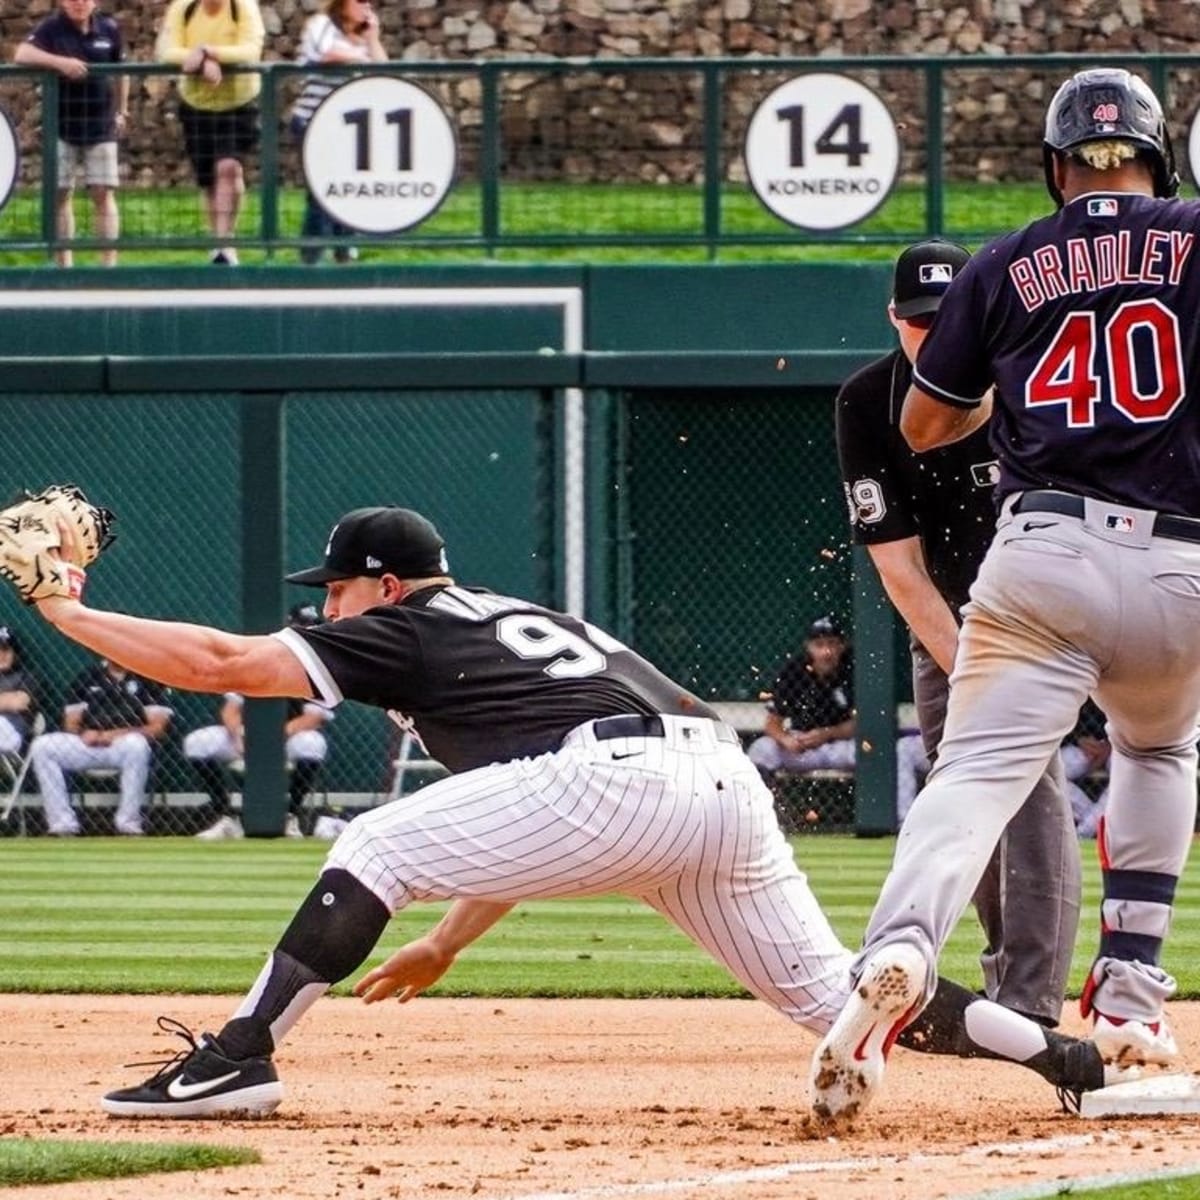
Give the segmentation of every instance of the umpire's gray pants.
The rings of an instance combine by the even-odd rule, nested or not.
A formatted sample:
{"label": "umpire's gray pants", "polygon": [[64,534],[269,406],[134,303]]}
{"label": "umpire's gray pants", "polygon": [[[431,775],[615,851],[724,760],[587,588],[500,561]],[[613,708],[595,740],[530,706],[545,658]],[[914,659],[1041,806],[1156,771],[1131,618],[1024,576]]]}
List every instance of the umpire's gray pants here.
{"label": "umpire's gray pants", "polygon": [[1181,875],[1190,846],[1196,813],[1196,743],[1200,690],[1200,544],[1151,536],[1146,511],[1089,501],[1085,518],[1027,512],[1014,519],[1007,502],[967,607],[951,684],[946,726],[935,768],[900,832],[894,863],[870,920],[855,970],[883,943],[906,940],[920,946],[928,960],[927,997],[934,989],[937,957],[978,885],[1001,834],[1076,721],[1079,708],[1090,693],[1109,717],[1111,793],[1102,848],[1112,869]]}
{"label": "umpire's gray pants", "polygon": [[[1009,824],[985,868],[973,898],[987,942],[980,958],[987,998],[1048,1024],[1058,1024],[1064,999],[1079,920],[1081,885],[1080,855],[1072,811],[1067,799],[1061,761],[1055,756]],[[946,674],[922,645],[912,646],[914,695],[920,729],[930,761],[934,762],[946,719],[949,684]]]}

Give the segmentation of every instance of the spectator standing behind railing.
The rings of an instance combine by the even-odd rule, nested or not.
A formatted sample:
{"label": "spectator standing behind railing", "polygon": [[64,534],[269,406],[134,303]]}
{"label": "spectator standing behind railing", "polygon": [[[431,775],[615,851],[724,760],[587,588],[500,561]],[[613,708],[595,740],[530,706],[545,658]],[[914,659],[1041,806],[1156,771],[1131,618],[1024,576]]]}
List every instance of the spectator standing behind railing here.
{"label": "spectator standing behind railing", "polygon": [[[126,130],[129,87],[128,77],[90,74],[90,63],[118,63],[124,59],[122,36],[116,19],[96,11],[96,0],[63,0],[60,9],[41,20],[15,51],[14,60],[19,65],[45,68],[61,74],[56,129],[57,176],[56,221],[57,236],[64,241],[75,237],[73,194],[75,177],[81,170],[95,208],[95,235],[115,240],[119,232],[119,214],[114,193],[119,183],[117,137]],[[72,252],[66,245],[57,251],[56,260],[60,266],[72,266]],[[100,252],[103,266],[115,266],[118,251],[113,247]],[[43,144],[46,148],[51,127],[43,120]]]}
{"label": "spectator standing behind railing", "polygon": [[[226,75],[223,67],[256,63],[261,61],[265,32],[257,0],[172,0],[165,14],[157,51],[161,61],[181,66],[179,113],[187,153],[203,196],[209,229],[222,242],[234,234],[245,186],[242,157],[256,149],[259,138],[259,112],[257,98],[262,87],[259,74],[248,72]],[[219,245],[211,255],[212,263],[236,266],[237,252],[231,245]]]}
{"label": "spectator standing behind railing", "polygon": [[[387,53],[381,42],[378,18],[368,0],[325,0],[322,11],[310,17],[303,30],[297,61],[302,65],[359,63],[387,61]],[[333,75],[319,74],[306,77],[301,93],[292,110],[290,127],[299,144],[317,107],[343,79]],[[301,234],[306,237],[347,237],[352,231],[325,212],[315,196],[308,189]],[[304,263],[318,263],[324,254],[324,247],[303,247],[300,253]],[[334,257],[337,262],[348,262],[357,256],[352,246],[335,247]]]}

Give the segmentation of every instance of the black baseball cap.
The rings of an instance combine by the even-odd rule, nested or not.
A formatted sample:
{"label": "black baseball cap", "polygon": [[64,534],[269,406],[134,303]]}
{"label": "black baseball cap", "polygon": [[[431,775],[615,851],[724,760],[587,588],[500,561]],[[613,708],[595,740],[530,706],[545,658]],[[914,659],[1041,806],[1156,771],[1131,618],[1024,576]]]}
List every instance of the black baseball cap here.
{"label": "black baseball cap", "polygon": [[286,575],[287,582],[310,586],[320,586],[333,581],[363,576],[380,577],[390,573],[403,579],[424,578],[448,574],[443,539],[431,522],[413,510],[395,507],[370,507],[352,510],[341,517],[331,530],[326,546],[323,564]]}
{"label": "black baseball cap", "polygon": [[970,259],[970,253],[963,247],[944,239],[936,238],[916,243],[903,251],[896,261],[893,285],[893,304],[895,316],[904,319],[936,311],[949,284]]}
{"label": "black baseball cap", "polygon": [[829,638],[837,638],[844,639],[844,633],[840,625],[833,617],[823,616],[811,622],[806,635],[806,639]]}

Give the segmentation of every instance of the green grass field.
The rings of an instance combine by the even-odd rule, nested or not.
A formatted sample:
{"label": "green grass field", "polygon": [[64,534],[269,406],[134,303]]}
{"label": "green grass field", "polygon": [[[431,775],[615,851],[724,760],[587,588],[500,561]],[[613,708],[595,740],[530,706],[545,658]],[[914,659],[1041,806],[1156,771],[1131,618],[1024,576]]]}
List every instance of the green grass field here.
{"label": "green grass field", "polygon": [[[94,839],[66,842],[47,839],[0,840],[0,903],[7,917],[0,935],[0,992],[240,993],[247,987],[320,868],[325,844],[281,840],[202,844],[189,839]],[[735,996],[742,993],[728,975],[651,910],[622,896],[523,904],[466,953],[433,994],[505,996]],[[193,1170],[254,1159],[204,1146],[0,1139],[0,1187],[171,1170]],[[796,840],[797,855],[840,937],[856,945],[893,852],[894,839],[861,840],[848,836],[817,836]],[[1184,877],[1166,965],[1179,976],[1182,996],[1200,996],[1200,930],[1197,884]],[[1177,1200],[1200,1197],[1200,1180],[1177,1178],[1094,1191],[1063,1190],[1075,1196],[1111,1200]],[[1091,844],[1085,843],[1084,917],[1071,976],[1076,993],[1095,944],[1099,877]],[[969,915],[959,926],[942,961],[943,973],[977,987],[979,935]],[[426,928],[445,906],[417,904],[397,917],[375,957]]]}
{"label": "green grass field", "polygon": [[[319,870],[326,846],[315,842],[266,841],[202,844],[186,839],[87,839],[68,843],[46,839],[0,840],[0,902],[7,917],[0,932],[0,991],[44,992],[237,993],[247,987]],[[572,996],[730,996],[741,991],[722,969],[648,908],[623,896],[523,904],[463,956],[436,992],[453,995]],[[894,842],[831,835],[799,839],[797,856],[840,937],[856,946],[892,854]],[[1200,885],[1184,876],[1165,965],[1179,977],[1181,997],[1200,997]],[[1096,943],[1099,876],[1092,843],[1084,843],[1085,906],[1072,974],[1072,989],[1076,994]],[[973,987],[981,981],[977,960],[981,937],[970,914],[958,928],[942,960],[942,972]],[[428,927],[444,906],[415,905],[398,916],[381,943],[378,956]]]}

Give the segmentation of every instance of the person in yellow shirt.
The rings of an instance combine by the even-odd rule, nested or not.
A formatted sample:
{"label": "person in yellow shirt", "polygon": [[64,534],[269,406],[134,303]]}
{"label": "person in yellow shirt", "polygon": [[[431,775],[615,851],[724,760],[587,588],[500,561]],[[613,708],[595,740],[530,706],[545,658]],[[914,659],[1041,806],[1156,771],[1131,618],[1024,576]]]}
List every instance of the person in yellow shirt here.
{"label": "person in yellow shirt", "polygon": [[[257,0],[172,0],[165,14],[159,42],[159,60],[180,66],[183,74],[179,82],[179,115],[188,156],[203,196],[209,229],[221,241],[233,236],[245,188],[243,158],[257,147],[259,135],[258,97],[262,79],[256,72],[228,73],[224,68],[260,62],[266,33]],[[236,249],[223,243],[212,251],[213,263],[237,265]]]}

